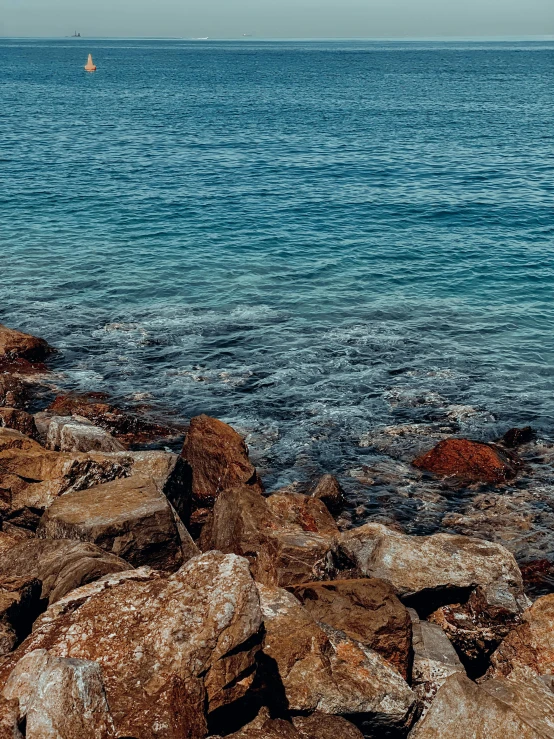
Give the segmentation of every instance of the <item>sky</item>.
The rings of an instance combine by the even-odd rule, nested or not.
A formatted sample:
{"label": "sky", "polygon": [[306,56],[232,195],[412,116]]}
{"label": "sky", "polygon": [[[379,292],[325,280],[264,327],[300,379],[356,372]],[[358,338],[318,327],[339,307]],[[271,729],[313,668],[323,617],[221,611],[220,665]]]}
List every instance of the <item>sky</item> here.
{"label": "sky", "polygon": [[554,0],[92,0],[0,0],[0,36],[31,36],[60,37],[70,35],[77,29],[85,37],[190,37],[235,38],[247,34],[257,38],[350,38],[517,37],[554,35]]}

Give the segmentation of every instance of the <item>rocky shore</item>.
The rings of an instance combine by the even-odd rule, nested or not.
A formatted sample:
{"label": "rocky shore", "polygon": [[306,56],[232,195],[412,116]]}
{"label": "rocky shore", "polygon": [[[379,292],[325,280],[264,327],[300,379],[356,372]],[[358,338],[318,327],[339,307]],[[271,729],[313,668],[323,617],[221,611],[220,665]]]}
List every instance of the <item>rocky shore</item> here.
{"label": "rocky shore", "polygon": [[[412,537],[396,526],[372,522],[352,527],[343,512],[350,506],[337,479],[327,474],[300,492],[293,486],[268,493],[241,436],[227,424],[204,415],[191,418],[180,453],[145,448],[151,440],[178,439],[178,431],[114,406],[105,396],[64,394],[41,404],[52,349],[46,341],[0,326],[0,739],[197,739],[225,737],[236,739],[401,739],[554,739],[554,594],[530,599],[514,555],[498,542],[448,532]],[[410,460],[416,479],[442,480],[449,491],[482,484],[501,506],[504,487],[530,472],[518,449],[532,440],[531,429],[513,429],[495,444],[447,436]],[[528,579],[541,577],[541,562],[528,566]]]}

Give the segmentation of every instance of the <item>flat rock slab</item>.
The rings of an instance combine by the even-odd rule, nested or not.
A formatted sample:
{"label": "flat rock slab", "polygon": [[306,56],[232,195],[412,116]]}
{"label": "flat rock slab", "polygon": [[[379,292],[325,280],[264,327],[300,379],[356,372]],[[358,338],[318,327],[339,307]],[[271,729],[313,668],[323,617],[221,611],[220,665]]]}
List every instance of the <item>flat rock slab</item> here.
{"label": "flat rock slab", "polygon": [[362,575],[386,580],[392,584],[396,592],[407,604],[412,605],[422,616],[422,610],[428,613],[443,605],[460,602],[460,598],[467,598],[472,590],[480,585],[488,605],[495,606],[512,613],[520,613],[528,606],[528,600],[524,594],[522,577],[513,555],[501,545],[468,537],[445,534],[437,534],[430,536],[408,536],[379,524],[367,524],[361,527],[345,532],[341,538],[341,547],[347,556],[354,561]]}
{"label": "flat rock slab", "polygon": [[408,679],[412,655],[412,623],[408,611],[397,598],[391,585],[383,580],[371,579],[355,579],[305,583],[289,588],[315,620],[323,622],[341,631],[379,654],[398,670],[404,679]]}
{"label": "flat rock slab", "polygon": [[25,655],[44,648],[51,657],[95,662],[100,668],[116,736],[140,739],[203,739],[206,735],[206,711],[242,697],[249,684],[245,677],[254,670],[256,654],[260,647],[262,619],[257,592],[246,559],[212,552],[196,557],[171,576],[134,579],[113,574],[113,582],[99,591],[97,582],[83,587],[90,595],[79,601],[76,590],[72,607],[43,622],[0,666],[0,693],[6,690],[14,670]]}
{"label": "flat rock slab", "polygon": [[151,478],[134,476],[84,490],[66,494],[56,499],[42,517],[37,533],[39,537],[51,539],[69,539],[92,542],[104,550],[124,559],[134,566],[146,564],[162,569],[175,570],[184,562],[181,543],[174,513],[168,501]]}

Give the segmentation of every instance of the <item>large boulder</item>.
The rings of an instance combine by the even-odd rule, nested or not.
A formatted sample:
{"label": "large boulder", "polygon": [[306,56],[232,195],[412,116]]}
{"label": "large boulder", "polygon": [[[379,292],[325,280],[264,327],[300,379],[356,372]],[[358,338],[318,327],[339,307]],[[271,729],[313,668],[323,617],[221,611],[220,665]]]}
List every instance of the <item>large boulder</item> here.
{"label": "large boulder", "polygon": [[37,431],[33,417],[25,411],[11,407],[0,407],[0,427],[14,429],[29,437],[33,438],[37,438]]}
{"label": "large boulder", "polygon": [[383,580],[371,579],[354,579],[326,582],[310,582],[288,588],[300,601],[315,620],[326,623],[369,648],[373,649],[397,669],[404,679],[409,679],[412,656],[412,625],[408,611],[397,598],[391,585]]}
{"label": "large boulder", "polygon": [[261,482],[255,468],[249,460],[247,447],[242,437],[233,429],[223,422],[205,415],[201,415],[191,419],[190,426],[185,438],[181,455],[190,468],[193,499],[197,508],[211,507],[222,491],[227,489],[247,485],[261,493],[262,487]]}
{"label": "large boulder", "polygon": [[41,429],[45,437],[45,447],[52,450],[69,452],[73,451],[86,452],[92,451],[111,452],[124,451],[124,446],[107,431],[85,419],[77,419],[72,417],[42,415],[42,424]]}
{"label": "large boulder", "polygon": [[468,537],[444,534],[437,534],[429,536],[408,536],[379,524],[372,523],[343,533],[341,540],[341,548],[356,564],[361,574],[366,577],[375,577],[389,581],[403,601],[415,608],[422,615],[427,615],[440,606],[466,599],[477,586],[481,586],[487,604],[501,608],[511,613],[521,613],[528,604],[523,588],[522,577],[513,555],[500,545]]}
{"label": "large boulder", "polygon": [[140,739],[203,739],[206,734],[206,713],[241,698],[248,688],[260,642],[262,619],[257,591],[245,559],[210,551],[195,558],[169,577],[131,578],[114,575],[114,583],[98,591],[97,582],[83,587],[93,593],[79,602],[77,590],[72,594],[74,605],[51,619],[45,618],[26,641],[0,665],[0,692],[5,691],[14,670],[25,656],[37,649],[45,649],[51,657],[91,661],[100,667],[116,736]]}
{"label": "large boulder", "polygon": [[42,648],[26,654],[15,667],[4,687],[3,694],[5,700],[16,701],[18,709],[16,720],[12,719],[13,730],[24,723],[26,739],[74,739],[115,739],[113,723],[105,692],[100,665],[92,661],[55,657]]}
{"label": "large boulder", "polygon": [[38,537],[49,539],[70,539],[94,543],[104,550],[124,559],[134,566],[147,564],[160,569],[175,570],[198,551],[184,528],[178,529],[175,510],[151,478],[135,475],[84,490],[67,493],[55,500],[42,517],[37,532]]}
{"label": "large boulder", "polygon": [[21,359],[31,362],[43,362],[54,351],[45,340],[33,336],[16,330],[10,329],[0,323],[0,362],[5,361],[11,361]]}
{"label": "large boulder", "polygon": [[258,585],[265,628],[263,648],[268,689],[271,694],[283,690],[286,705],[291,712],[304,714],[318,711],[327,714],[348,716],[366,729],[385,736],[387,731],[402,731],[409,727],[412,720],[416,701],[415,696],[398,672],[376,653],[341,632],[315,620],[292,594],[283,589]]}
{"label": "large boulder", "polygon": [[464,483],[482,482],[493,484],[501,483],[513,479],[524,465],[514,453],[496,445],[476,442],[465,439],[448,438],[440,442],[430,451],[416,458],[412,463],[416,468],[430,472],[441,477],[453,477]]}
{"label": "large boulder", "polygon": [[505,681],[504,685],[478,686],[460,673],[455,673],[448,678],[437,694],[429,710],[410,734],[410,739],[482,739],[552,739],[554,735],[554,696],[539,680],[531,681],[528,675],[517,681]]}
{"label": "large boulder", "polygon": [[43,539],[33,538],[25,541],[15,541],[3,553],[0,549],[0,578],[11,575],[19,577],[36,578],[41,582],[41,599],[51,604],[57,601],[71,591],[111,573],[122,572],[133,568],[125,560],[106,552],[94,544],[66,539]]}
{"label": "large boulder", "polygon": [[280,494],[276,493],[265,498],[270,511],[283,528],[291,528],[301,531],[333,536],[339,535],[339,529],[324,503],[319,499],[296,493]]}
{"label": "large boulder", "polygon": [[11,575],[0,577],[0,656],[9,652],[25,637],[30,633],[33,622],[39,614],[41,609],[40,603],[41,589],[41,582],[33,577],[15,577]]}
{"label": "large boulder", "polygon": [[510,632],[491,658],[491,666],[488,674],[495,676],[503,676],[508,675],[517,667],[527,667],[539,675],[548,675],[554,673],[554,593],[537,599],[529,609],[525,611],[522,617],[522,623]]}
{"label": "large boulder", "polygon": [[[329,520],[323,515],[325,533],[319,533],[316,522],[322,515],[321,502],[301,495],[303,511],[301,515],[295,507],[296,496],[274,496],[266,500],[254,486],[243,486],[222,491],[219,496],[214,507],[211,537],[208,546],[224,552],[233,552],[249,559],[255,579],[266,584],[286,586],[311,580],[328,578],[334,570],[333,554],[336,537],[329,533]],[[314,514],[309,516],[304,508],[304,499],[314,507]],[[309,520],[309,526],[304,529],[298,519]],[[278,505],[273,506],[270,500],[274,497],[279,497]],[[278,516],[273,512],[273,508],[278,509]],[[284,506],[282,498],[289,499]]]}

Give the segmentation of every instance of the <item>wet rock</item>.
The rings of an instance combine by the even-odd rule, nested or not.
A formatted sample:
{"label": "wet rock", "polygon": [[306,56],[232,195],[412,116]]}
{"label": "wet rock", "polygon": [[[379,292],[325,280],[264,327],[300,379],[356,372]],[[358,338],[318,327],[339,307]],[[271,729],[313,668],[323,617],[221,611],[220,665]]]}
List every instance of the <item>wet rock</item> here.
{"label": "wet rock", "polygon": [[327,474],[322,476],[317,484],[311,493],[312,497],[322,501],[331,512],[335,514],[339,513],[345,507],[346,501],[344,492],[337,479],[333,475]]}
{"label": "wet rock", "polygon": [[411,671],[412,651],[412,624],[407,610],[397,598],[391,585],[383,580],[371,579],[355,579],[305,583],[291,587],[290,591],[296,596],[315,621],[327,623],[334,628],[342,630],[346,635],[378,653],[396,669],[407,680]]}
{"label": "wet rock", "polygon": [[[280,509],[282,514],[280,519],[273,513],[270,505],[254,486],[245,486],[221,491],[214,508],[209,546],[220,551],[238,554],[248,559],[255,579],[266,584],[291,585],[309,580],[324,579],[334,572],[333,552],[335,547],[335,537],[303,529],[300,523],[287,523],[287,517],[281,509],[281,500],[275,507]],[[314,504],[319,502],[308,498]],[[313,516],[309,523],[315,522]],[[295,503],[292,495],[291,502]]]}
{"label": "wet rock", "polygon": [[412,688],[419,699],[425,713],[433,701],[439,689],[450,675],[457,673],[466,674],[454,648],[441,628],[437,624],[421,621],[414,610],[410,608],[410,613],[413,623],[413,654]]}
{"label": "wet rock", "polygon": [[471,594],[465,603],[448,605],[442,607],[429,616],[429,621],[440,626],[448,637],[463,661],[469,676],[473,678],[481,677],[487,669],[490,656],[512,629],[520,623],[520,615],[488,604],[482,588],[478,587]]}
{"label": "wet rock", "polygon": [[[241,698],[249,686],[248,675],[253,671],[259,644],[262,620],[258,596],[245,559],[210,551],[193,559],[172,576],[144,580],[124,579],[92,595],[51,620],[45,620],[21,646],[0,665],[0,690],[4,689],[13,671],[25,655],[38,649],[46,649],[52,657],[92,661],[100,665],[108,704],[112,714],[116,736],[143,739],[202,739],[206,734],[206,712]],[[93,589],[99,586],[94,582],[83,589]]]}
{"label": "wet rock", "polygon": [[54,350],[45,340],[8,328],[0,323],[0,362],[11,361],[21,359],[31,362],[44,362],[47,358]]}
{"label": "wet rock", "polygon": [[535,437],[535,431],[529,426],[521,428],[513,428],[506,432],[502,438],[502,443],[509,448],[516,448],[532,441]]}
{"label": "wet rock", "polygon": [[274,690],[283,690],[286,703],[291,712],[310,713],[316,711],[327,714],[348,716],[362,726],[365,732],[372,732],[381,737],[389,732],[406,730],[411,723],[415,706],[415,696],[397,672],[375,652],[325,624],[318,624],[294,596],[283,589],[259,585],[260,599],[266,630],[263,649],[268,669],[274,668]]}
{"label": "wet rock", "polygon": [[41,582],[34,578],[10,576],[0,576],[0,656],[10,652],[31,630],[32,623],[40,613],[40,598]]}
{"label": "wet rock", "polygon": [[441,477],[452,477],[464,483],[482,482],[492,484],[502,483],[514,478],[523,467],[523,463],[515,454],[495,445],[476,442],[465,439],[450,438],[440,442],[430,451],[416,458],[412,463],[416,468],[430,472]]}
{"label": "wet rock", "polygon": [[[410,734],[410,739],[473,739],[484,737],[488,739],[551,739],[554,735],[552,719],[552,697],[547,695],[547,691],[537,685],[532,686],[538,690],[535,706],[530,711],[523,696],[527,691],[527,685],[520,683],[515,683],[503,692],[499,690],[490,692],[478,686],[466,677],[458,673],[449,677],[439,691],[428,712]],[[517,695],[521,690],[521,697]]]}
{"label": "wet rock", "polygon": [[95,662],[77,659],[66,659],[50,655],[44,648],[29,653],[23,657],[12,672],[4,688],[3,694],[5,699],[18,701],[18,723],[25,722],[25,739],[54,739],[54,737],[88,739],[110,739],[114,738],[113,724],[105,692],[100,666]]}
{"label": "wet rock", "polygon": [[0,427],[14,429],[27,436],[33,438],[37,438],[37,431],[33,417],[25,411],[9,407],[0,407]]}
{"label": "wet rock", "polygon": [[29,401],[29,396],[28,387],[18,378],[10,374],[0,374],[0,406],[13,408],[24,409]]}
{"label": "wet rock", "polygon": [[92,542],[106,551],[123,558],[134,566],[147,564],[160,569],[175,570],[197,552],[196,548],[189,536],[181,543],[174,513],[167,499],[158,489],[154,481],[150,478],[135,475],[81,491],[67,493],[55,500],[42,517],[37,532],[39,537],[47,539],[69,539]]}
{"label": "wet rock", "polygon": [[523,588],[522,577],[512,554],[499,545],[467,537],[445,534],[437,534],[430,536],[408,536],[379,524],[368,524],[346,532],[341,535],[341,548],[356,565],[363,576],[380,578],[389,581],[406,604],[412,605],[423,617],[445,604],[460,602],[463,596],[466,600],[477,585],[481,586],[488,605],[502,608],[511,613],[520,613],[528,604]]}
{"label": "wet rock", "polygon": [[34,538],[24,541],[15,541],[4,553],[0,548],[0,578],[10,575],[27,578],[37,578],[41,583],[41,599],[51,604],[57,601],[71,591],[108,574],[130,570],[132,566],[124,560],[99,548],[94,544],[66,539],[38,539]]}
{"label": "wet rock", "polygon": [[212,506],[223,490],[244,485],[251,487],[258,492],[262,492],[262,485],[255,468],[248,458],[248,450],[242,437],[228,425],[216,419],[203,415],[191,418],[190,427],[186,435],[181,455],[191,470],[192,495],[197,508]]}
{"label": "wet rock", "polygon": [[73,451],[86,452],[92,451],[111,452],[124,451],[124,446],[105,430],[98,426],[94,426],[90,421],[77,419],[73,417],[51,416],[47,422],[47,427],[45,447],[52,450],[69,452]]}
{"label": "wet rock", "polygon": [[491,659],[491,666],[487,675],[495,677],[509,675],[516,667],[527,667],[539,675],[545,675],[554,673],[554,593],[540,598],[528,609],[523,613],[521,624],[511,631],[493,655]]}
{"label": "wet rock", "polygon": [[295,529],[312,533],[327,534],[333,536],[338,535],[339,529],[324,503],[318,499],[297,493],[288,494],[274,494],[265,498],[270,511],[282,527]]}

